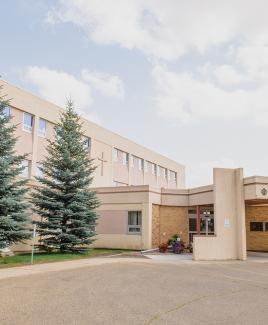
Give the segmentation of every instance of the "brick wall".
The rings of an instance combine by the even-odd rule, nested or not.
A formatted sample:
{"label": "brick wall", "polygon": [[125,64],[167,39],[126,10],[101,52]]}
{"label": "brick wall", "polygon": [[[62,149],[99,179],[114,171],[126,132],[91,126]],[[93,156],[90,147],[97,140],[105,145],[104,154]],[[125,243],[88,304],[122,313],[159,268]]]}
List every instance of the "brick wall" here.
{"label": "brick wall", "polygon": [[268,222],[268,206],[246,206],[246,227],[247,245],[247,249],[249,250],[264,251],[268,251],[268,231],[261,232],[255,231],[250,231],[250,222]]}
{"label": "brick wall", "polygon": [[189,228],[188,211],[188,207],[173,207],[167,206],[153,205],[152,218],[152,243],[153,247],[157,247],[161,243],[166,241],[175,234],[179,234],[184,242],[188,244],[189,238]]}
{"label": "brick wall", "polygon": [[158,205],[154,205],[153,203],[152,210],[152,246],[153,248],[158,247],[158,246],[160,242],[160,206]]}

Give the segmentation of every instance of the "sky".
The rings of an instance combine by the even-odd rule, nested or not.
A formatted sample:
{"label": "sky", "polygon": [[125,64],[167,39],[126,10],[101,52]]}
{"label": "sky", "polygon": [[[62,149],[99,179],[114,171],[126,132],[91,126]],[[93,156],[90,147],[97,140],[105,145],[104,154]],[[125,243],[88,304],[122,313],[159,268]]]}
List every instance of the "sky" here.
{"label": "sky", "polygon": [[223,1],[207,0],[46,0],[11,0],[0,2],[0,75],[6,80],[61,106],[65,106],[66,98],[72,97],[80,114],[113,131],[179,162],[186,166],[186,187],[193,187],[212,183],[212,167],[234,168],[243,166],[245,176],[258,175],[268,175],[268,155],[266,151],[268,135],[268,0],[227,0]]}

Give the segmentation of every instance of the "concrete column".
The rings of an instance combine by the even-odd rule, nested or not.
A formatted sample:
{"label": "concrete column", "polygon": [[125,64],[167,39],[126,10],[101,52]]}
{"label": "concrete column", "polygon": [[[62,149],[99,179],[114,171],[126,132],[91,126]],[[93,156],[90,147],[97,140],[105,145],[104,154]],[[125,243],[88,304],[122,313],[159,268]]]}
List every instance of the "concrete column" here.
{"label": "concrete column", "polygon": [[246,260],[246,240],[245,217],[245,207],[243,181],[243,169],[228,169],[216,168],[214,171],[214,209],[215,231],[215,236],[195,236],[193,245],[194,251],[193,256],[195,260],[222,260],[235,259]]}
{"label": "concrete column", "polygon": [[245,223],[246,225],[245,216],[245,205],[244,186],[243,175],[243,171],[241,168],[237,170],[236,175],[236,204],[237,210],[236,208],[237,220],[237,251],[238,259],[242,260],[246,260],[247,259],[246,238],[246,228]]}
{"label": "concrete column", "polygon": [[152,204],[150,203],[143,203],[142,206],[142,245],[143,249],[151,249],[152,247]]}

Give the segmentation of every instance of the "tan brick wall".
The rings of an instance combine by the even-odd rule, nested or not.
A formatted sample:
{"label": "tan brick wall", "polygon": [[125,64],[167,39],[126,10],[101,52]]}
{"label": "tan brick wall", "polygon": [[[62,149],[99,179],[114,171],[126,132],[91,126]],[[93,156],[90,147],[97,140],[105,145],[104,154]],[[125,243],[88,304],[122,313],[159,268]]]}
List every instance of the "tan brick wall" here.
{"label": "tan brick wall", "polygon": [[154,248],[158,246],[160,241],[160,206],[158,205],[154,205],[153,203],[152,208],[152,247]]}
{"label": "tan brick wall", "polygon": [[157,247],[160,243],[165,242],[171,237],[175,234],[179,234],[184,242],[188,243],[189,239],[189,228],[188,211],[188,207],[175,207],[165,206],[153,205],[152,220],[152,243],[153,247]]}
{"label": "tan brick wall", "polygon": [[268,251],[268,231],[260,232],[258,232],[250,231],[250,222],[268,222],[268,206],[246,206],[246,225],[247,245],[247,249],[249,250],[264,251]]}

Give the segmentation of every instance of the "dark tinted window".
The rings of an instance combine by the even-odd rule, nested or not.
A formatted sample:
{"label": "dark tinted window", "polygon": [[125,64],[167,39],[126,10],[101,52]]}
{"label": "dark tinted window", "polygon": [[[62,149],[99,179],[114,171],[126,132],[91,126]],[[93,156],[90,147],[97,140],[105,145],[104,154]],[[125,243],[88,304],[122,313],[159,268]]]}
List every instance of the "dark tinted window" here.
{"label": "dark tinted window", "polygon": [[266,222],[265,225],[265,231],[268,231],[268,222]]}
{"label": "dark tinted window", "polygon": [[196,210],[194,209],[189,209],[188,212],[190,214],[196,214]]}
{"label": "dark tinted window", "polygon": [[196,219],[192,218],[189,218],[189,231],[196,231]]}
{"label": "dark tinted window", "polygon": [[263,222],[250,222],[250,231],[263,231]]}

